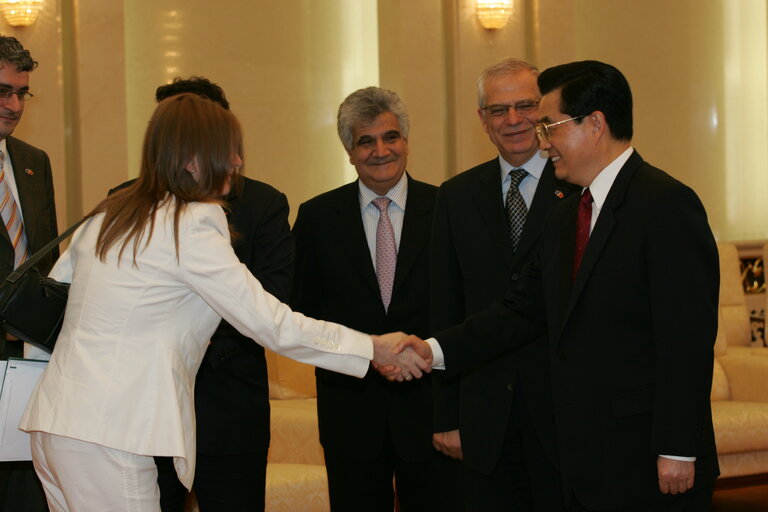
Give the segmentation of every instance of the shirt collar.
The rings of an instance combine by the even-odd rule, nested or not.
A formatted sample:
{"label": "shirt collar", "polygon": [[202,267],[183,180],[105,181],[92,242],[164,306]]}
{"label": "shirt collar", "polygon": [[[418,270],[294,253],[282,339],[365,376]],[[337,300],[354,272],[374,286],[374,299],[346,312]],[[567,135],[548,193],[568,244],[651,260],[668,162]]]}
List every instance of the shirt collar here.
{"label": "shirt collar", "polygon": [[500,155],[498,157],[501,169],[501,176],[502,182],[507,177],[512,169],[517,169],[521,168],[537,179],[540,179],[542,173],[548,159],[543,156],[541,151],[536,151],[532,157],[525,163],[521,166],[517,167],[513,166]]}
{"label": "shirt collar", "polygon": [[[404,212],[407,198],[407,174],[404,172],[401,178],[396,185],[389,190],[384,197],[387,197],[401,209]],[[367,187],[362,181],[358,179],[359,196],[361,211],[365,209],[371,202],[378,197],[382,197]]]}
{"label": "shirt collar", "polygon": [[634,150],[631,146],[620,155],[600,172],[588,187],[592,196],[595,205],[599,211],[602,207],[613,184],[619,172],[631,155]]}

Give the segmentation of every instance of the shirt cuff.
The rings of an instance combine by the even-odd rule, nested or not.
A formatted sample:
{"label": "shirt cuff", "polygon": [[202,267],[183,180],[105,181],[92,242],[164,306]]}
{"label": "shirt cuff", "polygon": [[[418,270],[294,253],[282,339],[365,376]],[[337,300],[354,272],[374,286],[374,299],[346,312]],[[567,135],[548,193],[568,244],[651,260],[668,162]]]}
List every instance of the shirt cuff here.
{"label": "shirt cuff", "polygon": [[444,355],[442,350],[438,342],[435,338],[430,338],[425,341],[431,348],[433,357],[432,366],[433,369],[445,370],[445,366]]}
{"label": "shirt cuff", "polygon": [[665,455],[661,454],[658,456],[665,458],[673,460],[684,461],[692,462],[696,461],[696,457],[687,457],[681,456]]}

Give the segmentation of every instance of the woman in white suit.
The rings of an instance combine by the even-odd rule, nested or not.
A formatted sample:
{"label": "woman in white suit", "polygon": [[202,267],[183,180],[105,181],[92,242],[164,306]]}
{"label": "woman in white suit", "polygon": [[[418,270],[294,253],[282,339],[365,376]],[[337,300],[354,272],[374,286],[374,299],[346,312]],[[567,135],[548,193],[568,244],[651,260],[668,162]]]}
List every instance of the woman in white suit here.
{"label": "woman in white suit", "polygon": [[408,364],[403,375],[420,374],[414,360],[397,362],[390,355],[396,336],[371,337],[336,324],[314,320],[295,313],[266,292],[233,253],[227,221],[218,197],[227,194],[232,175],[241,170],[241,129],[233,114],[196,95],[183,94],[164,100],[153,115],[145,137],[140,177],[135,184],[108,197],[94,209],[52,271],[53,278],[71,283],[65,321],[54,352],[23,417],[20,428],[31,433],[33,459],[52,511],[160,511],[154,456],[173,456],[180,481],[189,488],[194,477],[195,441],[193,388],[197,371],[209,339],[222,317],[263,346],[304,362],[354,376],[364,377],[371,359],[384,364]]}

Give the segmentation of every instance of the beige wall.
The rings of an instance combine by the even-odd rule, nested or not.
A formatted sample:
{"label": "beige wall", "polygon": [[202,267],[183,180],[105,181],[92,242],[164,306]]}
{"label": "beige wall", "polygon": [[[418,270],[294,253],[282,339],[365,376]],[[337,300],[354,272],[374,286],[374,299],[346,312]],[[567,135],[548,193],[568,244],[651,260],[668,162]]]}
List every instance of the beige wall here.
{"label": "beige wall", "polygon": [[409,107],[412,125],[409,169],[419,178],[434,184],[496,154],[476,118],[475,78],[484,67],[510,54],[528,59],[544,67],[575,59],[595,58],[613,63],[627,74],[636,99],[636,148],[648,160],[692,186],[704,200],[715,233],[722,239],[768,238],[765,201],[768,185],[766,53],[766,8],[763,0],[644,0],[515,0],[516,11],[505,30],[490,32],[481,28],[474,17],[474,0],[252,0],[219,0],[215,9],[201,0],[48,0],[40,20],[30,28],[12,29],[0,20],[0,30],[18,37],[41,63],[31,78],[35,95],[16,134],[48,151],[54,164],[60,219],[72,220],[96,204],[108,188],[136,174],[143,128],[153,108],[153,88],[176,75],[204,74],[224,86],[246,133],[246,173],[271,183],[288,194],[294,212],[301,201],[352,179],[353,173],[335,133],[335,110],[341,99],[356,88],[377,83],[400,92]]}

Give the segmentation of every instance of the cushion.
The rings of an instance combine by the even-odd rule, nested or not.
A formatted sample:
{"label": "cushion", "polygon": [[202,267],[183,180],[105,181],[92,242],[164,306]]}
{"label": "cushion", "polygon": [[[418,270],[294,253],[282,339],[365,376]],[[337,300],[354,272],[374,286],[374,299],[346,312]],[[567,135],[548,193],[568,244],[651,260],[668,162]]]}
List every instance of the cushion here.
{"label": "cushion", "polygon": [[714,360],[713,377],[711,393],[710,397],[711,401],[729,400],[730,396],[729,386],[727,376],[717,358]]}
{"label": "cushion", "polygon": [[317,396],[315,384],[314,366],[301,363],[277,354],[269,350],[265,350],[269,376],[269,397],[275,399],[312,398]]}
{"label": "cushion", "polygon": [[768,438],[766,434],[768,426],[768,403],[752,402],[718,401],[712,403],[712,414],[718,454],[737,453],[742,452],[768,450]]}

